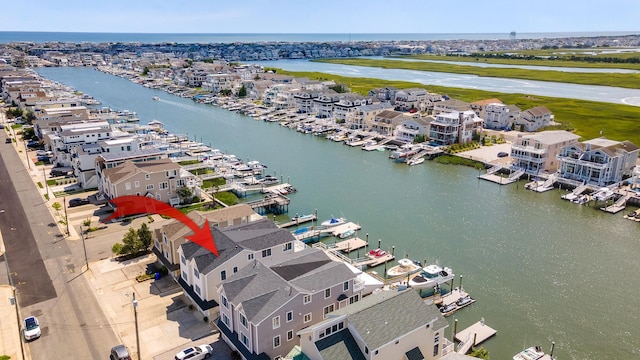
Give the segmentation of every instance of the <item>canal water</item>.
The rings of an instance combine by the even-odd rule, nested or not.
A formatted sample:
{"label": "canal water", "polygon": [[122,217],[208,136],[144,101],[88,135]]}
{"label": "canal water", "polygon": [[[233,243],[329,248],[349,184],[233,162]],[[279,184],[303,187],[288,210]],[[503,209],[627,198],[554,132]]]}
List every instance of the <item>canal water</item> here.
{"label": "canal water", "polygon": [[[293,184],[299,191],[291,196],[290,215],[317,212],[321,220],[340,215],[363,226],[358,236],[364,238],[366,233],[374,248],[379,238],[384,249],[394,247],[398,259],[408,252],[410,258],[435,262],[453,268],[456,275],[463,275],[462,286],[476,299],[476,303],[448,318],[451,325],[445,335],[450,339],[454,320],[458,318],[458,330],[482,319],[497,331],[497,335],[484,344],[493,359],[508,359],[524,347],[540,344],[548,350],[554,341],[558,359],[626,359],[640,357],[639,297],[640,293],[639,224],[623,219],[623,213],[612,215],[592,207],[577,205],[561,200],[562,189],[539,194],[524,189],[524,182],[503,186],[477,179],[478,170],[460,166],[441,165],[431,161],[412,167],[392,162],[386,152],[367,152],[251,118],[140,86],[129,81],[88,68],[44,68],[37,71],[44,77],[67,84],[94,97],[112,109],[136,111],[143,124],[157,118],[173,133],[187,133],[189,137],[236,155],[244,160],[257,160],[269,166],[268,171]],[[377,267],[377,271],[382,274],[385,267]],[[151,100],[157,94],[161,101]]]}

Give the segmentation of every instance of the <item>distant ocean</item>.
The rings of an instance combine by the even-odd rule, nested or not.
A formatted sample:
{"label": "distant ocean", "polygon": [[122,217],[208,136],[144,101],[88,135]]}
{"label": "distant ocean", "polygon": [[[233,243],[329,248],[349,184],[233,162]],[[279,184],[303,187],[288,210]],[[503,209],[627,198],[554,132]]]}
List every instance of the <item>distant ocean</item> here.
{"label": "distant ocean", "polygon": [[[103,43],[107,42],[138,43],[233,43],[280,42],[340,42],[363,41],[407,41],[468,40],[505,40],[511,38],[509,33],[430,34],[410,33],[357,33],[297,34],[293,33],[273,34],[230,33],[220,34],[176,33],[100,33],[78,32],[14,32],[0,31],[0,43],[19,42],[32,42],[36,43],[55,42],[64,42],[79,43],[84,42]],[[516,39],[566,38],[573,37],[618,36],[640,34],[639,32],[566,32],[532,33],[516,33]]]}

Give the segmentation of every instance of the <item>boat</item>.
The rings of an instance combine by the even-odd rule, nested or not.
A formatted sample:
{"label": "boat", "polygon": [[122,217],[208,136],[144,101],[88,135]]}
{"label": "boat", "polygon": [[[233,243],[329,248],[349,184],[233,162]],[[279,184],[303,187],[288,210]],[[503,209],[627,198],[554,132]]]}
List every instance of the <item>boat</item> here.
{"label": "boat", "polygon": [[327,227],[331,227],[340,225],[344,224],[346,219],[342,218],[332,218],[330,219],[325,221],[321,223],[322,226]]}
{"label": "boat", "polygon": [[159,96],[153,96],[152,99],[157,101],[160,100]]}
{"label": "boat", "polygon": [[451,313],[457,309],[457,305],[455,303],[452,303],[444,305],[438,310],[443,314]]}
{"label": "boat", "polygon": [[411,274],[421,270],[422,268],[419,262],[410,259],[405,258],[398,260],[398,265],[392,267],[386,272],[389,277],[401,276],[402,275]]}
{"label": "boat", "polygon": [[314,214],[308,214],[306,215],[297,215],[291,218],[292,223],[293,222],[297,221],[301,222],[316,218]]}
{"label": "boat", "polygon": [[353,229],[349,229],[343,232],[338,235],[339,238],[344,239],[354,235],[355,234],[355,230]]}
{"label": "boat", "polygon": [[541,347],[542,346],[534,346],[526,349],[513,356],[513,360],[537,360],[542,358],[545,354]]}
{"label": "boat", "polygon": [[468,295],[461,297],[454,303],[459,307],[462,307],[467,305],[473,302],[473,299]]}
{"label": "boat", "polygon": [[378,258],[386,255],[387,253],[387,252],[379,248],[371,250],[367,253],[367,255],[368,257],[373,258]]}
{"label": "boat", "polygon": [[419,158],[413,158],[408,160],[407,163],[410,166],[421,164],[426,160],[422,157],[417,157]]}
{"label": "boat", "polygon": [[447,267],[443,268],[436,264],[432,264],[422,268],[419,274],[412,278],[409,282],[409,286],[417,289],[433,287],[440,284],[445,283],[453,279],[454,275],[451,269]]}
{"label": "boat", "polygon": [[597,201],[606,201],[613,197],[615,194],[615,192],[607,187],[602,187],[604,188],[601,188],[591,196]]}

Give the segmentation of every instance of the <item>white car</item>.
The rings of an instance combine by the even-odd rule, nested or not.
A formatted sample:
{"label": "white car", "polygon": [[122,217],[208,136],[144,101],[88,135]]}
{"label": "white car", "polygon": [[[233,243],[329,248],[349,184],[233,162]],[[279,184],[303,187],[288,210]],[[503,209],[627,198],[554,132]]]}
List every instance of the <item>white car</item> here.
{"label": "white car", "polygon": [[201,345],[187,348],[175,355],[175,360],[196,360],[205,359],[211,356],[213,352],[213,348],[210,345],[206,344],[205,345]]}
{"label": "white car", "polygon": [[30,340],[38,338],[41,336],[41,332],[39,322],[35,316],[31,316],[24,319],[24,330],[23,332],[25,340]]}

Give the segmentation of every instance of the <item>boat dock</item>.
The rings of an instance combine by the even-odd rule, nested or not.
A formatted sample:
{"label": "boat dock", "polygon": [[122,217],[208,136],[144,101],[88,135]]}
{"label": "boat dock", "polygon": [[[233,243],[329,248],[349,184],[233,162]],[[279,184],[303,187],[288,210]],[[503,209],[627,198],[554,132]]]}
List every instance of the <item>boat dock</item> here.
{"label": "boat dock", "polygon": [[503,170],[503,166],[500,164],[498,164],[488,169],[486,173],[478,176],[478,178],[496,183],[501,185],[505,185],[517,182],[524,173],[524,170],[517,170],[511,173],[506,177],[495,174]]}
{"label": "boat dock", "polygon": [[334,243],[332,248],[346,253],[365,247],[367,245],[367,241],[357,237],[354,237],[349,239]]}
{"label": "boat dock", "polygon": [[302,241],[306,243],[311,242],[316,238],[318,241],[321,237],[328,236],[338,236],[346,231],[351,230],[357,231],[361,229],[361,226],[357,224],[350,222],[341,225],[328,227],[322,226],[313,226],[306,228],[299,229],[293,232],[294,237],[298,240]]}
{"label": "boat dock", "polygon": [[[443,307],[453,304],[457,305],[450,311],[442,314],[444,317],[449,316],[459,310],[472,304],[476,302],[476,300],[470,297],[470,295],[462,289],[456,288],[441,297],[438,301]],[[458,300],[468,296],[472,300],[462,305],[455,304]]]}
{"label": "boat dock", "polygon": [[297,217],[293,220],[285,223],[279,224],[279,227],[284,228],[295,226],[309,222],[317,220],[316,216],[314,214],[301,217]]}
{"label": "boat dock", "polygon": [[485,341],[496,334],[496,330],[486,325],[483,318],[481,320],[458,333],[454,333],[454,338],[458,341],[458,345],[456,347],[456,352],[460,354],[465,354],[473,347]]}
{"label": "boat dock", "polygon": [[630,220],[638,222],[640,222],[640,209],[637,210],[628,214],[624,215],[624,218]]}
{"label": "boat dock", "polygon": [[391,253],[386,252],[384,255],[376,257],[371,257],[369,256],[355,260],[354,265],[360,267],[366,266],[373,267],[383,264],[387,262],[395,259],[395,256]]}
{"label": "boat dock", "polygon": [[347,223],[324,229],[324,230],[328,231],[334,236],[338,237],[342,234],[350,230],[357,231],[361,229],[361,226],[352,222],[347,222]]}

